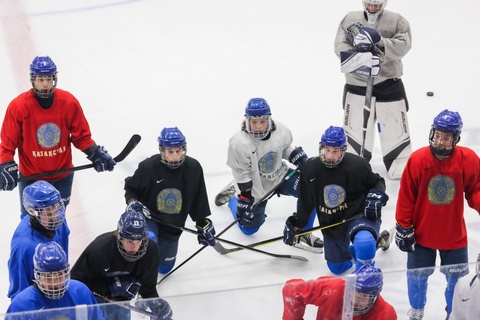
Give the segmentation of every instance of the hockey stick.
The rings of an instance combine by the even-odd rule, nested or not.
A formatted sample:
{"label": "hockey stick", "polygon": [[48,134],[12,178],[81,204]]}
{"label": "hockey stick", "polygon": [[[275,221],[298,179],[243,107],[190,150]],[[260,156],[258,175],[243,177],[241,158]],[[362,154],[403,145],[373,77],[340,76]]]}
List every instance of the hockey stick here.
{"label": "hockey stick", "polygon": [[127,309],[146,315],[151,317],[151,319],[159,319],[161,318],[157,316],[151,312],[142,309],[131,305],[125,301],[119,301],[113,300],[103,295],[99,294],[95,292],[92,292],[94,296],[96,296],[104,300],[105,302],[110,303],[117,303],[118,306]]}
{"label": "hockey stick", "polygon": [[373,76],[369,75],[367,79],[367,83],[366,90],[364,107],[363,112],[363,119],[362,138],[362,142],[359,155],[364,158],[364,154],[366,139],[368,123],[370,117],[371,111],[371,103],[373,91],[374,80]]}
{"label": "hockey stick", "polygon": [[[363,214],[359,214],[350,218],[342,220],[342,221],[325,226],[318,226],[310,229],[304,230],[297,234],[296,237],[300,237],[301,236],[312,232],[315,231],[323,230],[337,226],[353,220],[358,217],[363,216]],[[248,245],[245,247],[251,248],[272,243],[281,240],[285,239],[284,238],[283,236],[278,236],[280,237],[277,237],[258,242]],[[229,249],[224,248],[221,253],[218,249],[217,251],[221,254],[227,254],[243,250],[245,249],[244,246],[237,246],[237,247]]]}
{"label": "hockey stick", "polygon": [[[204,245],[193,254],[176,267],[173,269],[168,273],[161,279],[157,282],[157,286],[158,285],[173,273],[202,251],[207,247],[208,247],[208,245]],[[237,223],[239,219],[236,219],[228,226],[217,235],[220,236],[223,234],[235,224]],[[147,219],[151,219],[151,217],[147,217]]]}
{"label": "hockey stick", "polygon": [[[224,239],[218,237],[214,237],[217,241],[216,247],[220,250],[227,250],[222,245],[218,243],[218,241],[222,242],[256,252],[268,255],[277,258],[285,258],[294,259],[306,262],[309,260],[304,257],[293,255],[288,255],[276,254],[264,251],[244,245]],[[172,227],[199,236],[204,236],[200,232],[184,227],[180,227],[163,222],[157,219],[152,217],[151,219],[166,226]]]}
{"label": "hockey stick", "polygon": [[[63,173],[76,171],[95,167],[93,163],[90,164],[84,165],[68,168],[61,169],[34,175],[26,177],[22,177],[18,178],[18,182],[23,182],[33,180],[35,180],[49,176],[57,175]],[[117,156],[113,158],[116,163],[120,162],[124,160],[133,150],[141,140],[141,136],[135,133],[130,139],[124,148]]]}

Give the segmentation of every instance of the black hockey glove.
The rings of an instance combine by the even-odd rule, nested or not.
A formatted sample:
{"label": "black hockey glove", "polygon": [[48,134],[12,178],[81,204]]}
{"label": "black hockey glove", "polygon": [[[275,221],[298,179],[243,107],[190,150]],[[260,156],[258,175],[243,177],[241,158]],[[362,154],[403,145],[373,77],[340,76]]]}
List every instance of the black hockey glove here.
{"label": "black hockey glove", "polygon": [[143,214],[146,220],[147,219],[151,219],[151,214],[150,210],[139,201],[137,200],[131,200],[128,204],[126,210],[126,211],[130,211],[139,212]]}
{"label": "black hockey glove", "polygon": [[111,297],[118,300],[118,296],[128,300],[135,298],[139,291],[141,286],[140,282],[135,278],[128,276],[117,276],[113,278],[114,281],[110,283],[109,288],[111,293]]}
{"label": "black hockey glove", "polygon": [[254,215],[251,211],[252,206],[254,201],[254,198],[249,199],[241,195],[240,194],[237,198],[237,209],[236,213],[238,218],[240,219],[239,222],[242,226],[248,226],[253,220],[254,219]]}
{"label": "black hockey glove", "polygon": [[297,147],[293,150],[289,156],[289,162],[296,166],[299,170],[300,170],[304,163],[308,160],[308,156],[307,155],[304,151],[302,147],[300,146],[301,147]]}
{"label": "black hockey glove", "polygon": [[104,148],[103,146],[96,146],[95,150],[88,155],[87,158],[89,160],[94,164],[94,167],[97,172],[102,172],[107,170],[112,172],[116,163],[113,159]]}
{"label": "black hockey glove", "polygon": [[208,245],[213,246],[216,244],[215,235],[215,229],[213,223],[210,219],[206,218],[204,220],[199,223],[197,222],[196,228],[201,235],[198,235],[198,240],[199,244],[203,245],[208,246]]}
{"label": "black hockey glove", "polygon": [[414,228],[413,226],[409,227],[404,227],[400,226],[397,222],[396,227],[395,243],[401,251],[408,252],[413,252],[415,249],[415,245],[416,243],[414,235]]}
{"label": "black hockey glove", "polygon": [[18,177],[18,166],[16,162],[14,161],[10,161],[5,163],[0,164],[0,190],[6,191],[10,191],[14,189],[17,185]]}
{"label": "black hockey glove", "polygon": [[283,238],[283,242],[286,244],[291,246],[295,244],[295,238],[298,233],[300,229],[295,227],[296,218],[295,216],[291,216],[289,217],[288,217],[285,223],[285,225],[283,233],[284,234]]}
{"label": "black hockey glove", "polygon": [[365,211],[364,209],[365,218],[374,221],[377,219],[382,219],[382,207],[386,205],[388,200],[388,196],[382,190],[376,189],[371,189],[367,195],[367,199],[365,199]]}

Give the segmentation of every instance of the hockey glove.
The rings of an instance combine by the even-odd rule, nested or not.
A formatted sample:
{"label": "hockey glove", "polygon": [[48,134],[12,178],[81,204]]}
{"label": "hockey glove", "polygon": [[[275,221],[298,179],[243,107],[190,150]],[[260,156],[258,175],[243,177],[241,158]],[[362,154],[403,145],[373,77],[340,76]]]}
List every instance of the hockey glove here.
{"label": "hockey glove", "polygon": [[295,244],[295,238],[298,233],[301,229],[295,227],[296,218],[295,216],[291,216],[289,217],[288,217],[285,223],[285,225],[283,233],[284,234],[283,238],[283,242],[288,245],[291,246]]}
{"label": "hockey glove", "polygon": [[142,213],[144,215],[145,219],[151,219],[151,213],[149,209],[140,202],[137,200],[130,200],[128,204],[126,210],[127,211],[133,211]]}
{"label": "hockey glove", "polygon": [[302,169],[301,168],[306,161],[308,160],[308,156],[307,155],[304,151],[302,147],[300,146],[301,147],[296,147],[291,153],[288,160],[289,160],[289,162],[296,166],[298,169]]}
{"label": "hockey glove", "polygon": [[359,22],[356,22],[347,27],[346,34],[347,38],[355,49],[360,52],[376,52],[375,45],[381,40],[381,36],[376,30],[371,28],[365,27]]}
{"label": "hockey glove", "polygon": [[94,167],[97,172],[102,172],[107,170],[112,172],[116,163],[113,159],[104,148],[103,146],[97,146],[96,149],[86,158],[94,163]]}
{"label": "hockey glove", "polygon": [[367,195],[366,199],[365,204],[364,214],[367,219],[374,221],[377,219],[381,219],[381,211],[383,206],[385,206],[389,198],[384,192],[378,189],[371,189]]}
{"label": "hockey glove", "polygon": [[10,191],[14,189],[17,185],[18,175],[18,166],[16,162],[14,161],[4,163],[0,164],[0,190],[6,191]]}
{"label": "hockey glove", "polygon": [[395,243],[401,251],[408,252],[413,252],[415,249],[415,245],[416,243],[414,235],[414,228],[413,226],[409,227],[404,227],[400,226],[397,222],[396,227]]}
{"label": "hockey glove", "polygon": [[198,240],[199,244],[203,245],[208,246],[208,245],[213,246],[216,244],[215,235],[215,229],[213,223],[210,219],[206,218],[200,223],[197,222],[196,228],[201,235],[198,235]]}
{"label": "hockey glove", "polygon": [[251,210],[254,200],[253,196],[251,199],[245,197],[241,195],[240,194],[237,198],[237,209],[236,213],[238,218],[240,219],[239,222],[242,226],[247,226],[253,221],[254,215],[251,211]]}
{"label": "hockey glove", "polygon": [[116,298],[121,297],[128,300],[135,298],[139,291],[141,286],[140,282],[135,278],[128,276],[115,276],[114,281],[110,283],[109,288],[111,293],[111,297],[115,299]]}
{"label": "hockey glove", "polygon": [[154,299],[150,299],[146,300],[140,299],[135,302],[135,307],[136,307],[142,310],[149,308],[154,315],[155,319],[164,320],[171,320],[173,315],[172,309],[169,304],[166,300],[159,298]]}

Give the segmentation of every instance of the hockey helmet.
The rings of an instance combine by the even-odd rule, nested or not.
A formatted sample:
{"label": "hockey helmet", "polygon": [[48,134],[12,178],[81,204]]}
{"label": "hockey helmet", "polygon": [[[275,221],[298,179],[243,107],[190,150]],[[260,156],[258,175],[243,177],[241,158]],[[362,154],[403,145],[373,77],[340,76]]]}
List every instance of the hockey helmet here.
{"label": "hockey helmet", "polygon": [[[450,111],[447,109],[445,109],[436,116],[433,121],[430,132],[429,139],[430,148],[435,155],[446,156],[450,155],[453,151],[455,145],[459,142],[463,126],[462,118],[458,112]],[[451,148],[446,148],[442,146],[438,147],[434,145],[435,131],[439,131],[453,134],[453,143]]]}
{"label": "hockey helmet", "polygon": [[[165,127],[161,132],[158,138],[160,154],[161,154],[161,161],[171,169],[175,169],[181,166],[185,160],[186,157],[187,145],[185,136],[182,133],[177,127]],[[167,148],[182,148],[182,154],[180,159],[176,161],[167,161],[165,154]]]}
{"label": "hockey helmet", "polygon": [[[127,211],[122,214],[119,220],[117,228],[117,247],[120,253],[125,260],[130,262],[138,260],[146,253],[148,242],[148,234],[146,221],[142,212],[134,211]],[[139,248],[134,252],[126,249],[123,243],[123,240],[136,241],[141,241]]]}
{"label": "hockey helmet", "polygon": [[[30,80],[32,84],[32,88],[37,95],[42,98],[47,98],[52,95],[57,84],[57,68],[55,64],[49,56],[36,56],[30,65]],[[53,77],[53,84],[52,88],[47,90],[41,89],[37,89],[34,84],[34,81],[37,76],[49,76]]]}
{"label": "hockey helmet", "polygon": [[388,0],[362,0],[363,7],[369,24],[375,24],[378,18],[383,12],[387,4]]}
{"label": "hockey helmet", "polygon": [[[343,159],[345,152],[347,148],[347,141],[345,133],[343,128],[341,127],[330,126],[324,133],[321,138],[320,142],[319,153],[321,161],[328,167],[333,168],[339,165]],[[332,160],[327,158],[325,155],[325,148],[327,147],[340,148],[341,152],[340,158]]]}
{"label": "hockey helmet", "polygon": [[[266,137],[272,130],[272,126],[271,111],[269,106],[265,99],[261,98],[253,98],[249,100],[249,101],[245,110],[245,131],[253,138],[262,139]],[[250,120],[257,118],[263,118],[267,121],[267,125],[266,129],[261,131],[257,131],[251,128]]]}
{"label": "hockey helmet", "polygon": [[376,268],[369,264],[366,264],[355,270],[352,274],[356,275],[355,291],[354,314],[358,315],[363,314],[367,312],[372,308],[377,298],[383,287],[383,278],[382,271],[378,268]]}

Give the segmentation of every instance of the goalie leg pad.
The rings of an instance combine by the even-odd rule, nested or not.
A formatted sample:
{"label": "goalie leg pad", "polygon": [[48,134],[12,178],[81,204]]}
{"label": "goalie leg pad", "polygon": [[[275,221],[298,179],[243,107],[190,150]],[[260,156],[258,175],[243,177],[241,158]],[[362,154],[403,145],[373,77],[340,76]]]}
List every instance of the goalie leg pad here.
{"label": "goalie leg pad", "polygon": [[376,112],[383,159],[388,175],[392,179],[398,179],[400,178],[412,150],[405,100],[401,100],[392,102],[376,102]]}
{"label": "goalie leg pad", "polygon": [[[353,153],[359,156],[363,140],[363,126],[364,118],[363,113],[365,102],[365,96],[353,94],[347,91],[344,101],[345,101],[343,127],[347,137],[347,152]],[[364,147],[364,158],[369,161],[371,159],[374,142],[374,136],[375,132],[374,128],[375,124],[375,97],[372,96],[370,116],[367,125],[365,142]]]}

